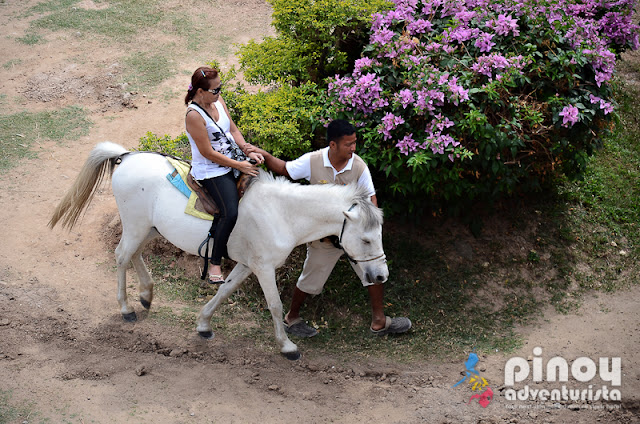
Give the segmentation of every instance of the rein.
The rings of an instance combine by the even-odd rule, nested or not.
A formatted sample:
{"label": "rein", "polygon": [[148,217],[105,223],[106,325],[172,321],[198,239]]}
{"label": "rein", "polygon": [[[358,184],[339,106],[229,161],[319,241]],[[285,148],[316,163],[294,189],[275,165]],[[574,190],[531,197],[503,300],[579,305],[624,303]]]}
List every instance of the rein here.
{"label": "rein", "polygon": [[[376,260],[382,258],[387,258],[383,251],[383,253],[375,257],[367,259],[361,259],[357,260],[351,257],[346,251],[342,245],[342,240],[347,221],[347,219],[345,216],[339,238],[332,240],[334,242],[334,246],[340,249],[342,249],[345,255],[350,262],[354,264],[358,264],[360,262],[367,262]],[[353,204],[348,211],[351,211],[357,204]]]}
{"label": "rein", "polygon": [[192,161],[167,153],[163,152],[149,151],[133,150],[135,151],[128,151],[116,157],[114,163],[117,165],[121,164],[122,161],[125,156],[142,153],[147,153],[156,154],[161,156],[171,158],[183,162],[190,164]]}

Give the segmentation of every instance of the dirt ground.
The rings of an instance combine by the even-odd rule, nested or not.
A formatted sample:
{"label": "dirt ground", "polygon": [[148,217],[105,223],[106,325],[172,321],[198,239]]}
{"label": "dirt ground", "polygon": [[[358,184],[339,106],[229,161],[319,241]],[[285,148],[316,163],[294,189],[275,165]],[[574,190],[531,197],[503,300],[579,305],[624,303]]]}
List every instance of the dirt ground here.
{"label": "dirt ground", "polygon": [[[11,394],[7,404],[30,411],[14,422],[118,423],[123,422],[182,423],[326,422],[435,423],[638,423],[640,404],[640,287],[586,299],[579,312],[562,316],[550,308],[538,324],[517,329],[527,342],[515,353],[482,355],[478,369],[496,395],[486,409],[473,400],[470,386],[451,387],[463,377],[465,357],[398,365],[374,356],[365,361],[306,352],[296,363],[258,348],[250,341],[219,337],[205,342],[193,331],[147,319],[136,302],[140,320],[133,324],[122,321],[115,298],[116,279],[112,249],[105,242],[102,229],[118,214],[108,185],[98,194],[80,224],[70,232],[46,227],[50,214],[72,182],[94,144],[108,139],[133,149],[146,132],[177,135],[183,130],[183,94],[189,82],[185,75],[200,64],[201,57],[180,58],[178,75],[163,83],[155,93],[172,93],[163,97],[128,92],[118,81],[122,53],[117,46],[95,45],[71,34],[51,33],[45,41],[29,47],[15,40],[28,30],[29,19],[17,15],[37,2],[0,1],[0,52],[0,93],[6,95],[3,114],[54,109],[75,104],[88,108],[94,123],[87,136],[60,145],[43,139],[32,140],[38,158],[25,160],[0,178],[0,392]],[[542,347],[544,361],[559,355],[570,363],[577,358],[622,358],[622,402],[532,402],[507,400],[504,373],[506,361],[515,356],[531,360],[535,346]],[[222,3],[210,13],[237,16],[228,31],[229,44],[271,33],[269,6],[259,0],[241,0]],[[597,378],[586,384],[570,378],[567,387],[599,389],[604,383]],[[556,382],[535,383],[530,388],[553,389]],[[100,7],[90,0],[85,0],[78,7]],[[220,62],[233,63],[233,57],[228,54]],[[137,299],[135,287],[130,294]]]}

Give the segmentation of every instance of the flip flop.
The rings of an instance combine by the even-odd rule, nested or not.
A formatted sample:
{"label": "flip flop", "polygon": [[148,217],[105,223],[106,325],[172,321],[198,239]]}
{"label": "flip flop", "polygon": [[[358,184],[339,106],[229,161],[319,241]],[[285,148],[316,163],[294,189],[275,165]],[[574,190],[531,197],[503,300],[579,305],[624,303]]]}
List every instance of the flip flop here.
{"label": "flip flop", "polygon": [[314,336],[318,334],[316,329],[308,325],[299,317],[293,321],[289,324],[284,321],[285,331],[288,333],[301,338],[309,338]]}
{"label": "flip flop", "polygon": [[208,278],[208,283],[211,284],[221,284],[225,283],[225,281],[222,274],[210,274]]}
{"label": "flip flop", "polygon": [[404,317],[396,317],[392,318],[386,315],[386,322],[385,327],[379,330],[374,330],[370,328],[371,333],[376,336],[383,336],[387,334],[399,334],[407,332],[411,328],[412,324],[408,318]]}

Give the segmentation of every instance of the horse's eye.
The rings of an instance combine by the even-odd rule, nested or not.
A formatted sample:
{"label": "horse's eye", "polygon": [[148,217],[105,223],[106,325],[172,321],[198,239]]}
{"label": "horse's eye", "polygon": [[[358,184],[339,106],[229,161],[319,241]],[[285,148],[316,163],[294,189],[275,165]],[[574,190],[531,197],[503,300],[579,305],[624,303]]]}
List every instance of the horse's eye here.
{"label": "horse's eye", "polygon": [[362,242],[365,244],[369,244],[371,243],[370,240],[364,239],[362,239]]}

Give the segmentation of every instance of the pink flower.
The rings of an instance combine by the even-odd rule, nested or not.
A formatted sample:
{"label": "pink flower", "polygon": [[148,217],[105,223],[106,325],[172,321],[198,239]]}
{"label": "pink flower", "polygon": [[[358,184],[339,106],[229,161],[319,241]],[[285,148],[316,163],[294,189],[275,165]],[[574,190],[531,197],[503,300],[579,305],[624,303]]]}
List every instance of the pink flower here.
{"label": "pink flower", "polygon": [[432,30],[432,26],[431,22],[423,19],[417,19],[407,25],[407,29],[410,34],[413,35],[424,33]]}
{"label": "pink flower", "polygon": [[486,33],[482,33],[476,40],[474,44],[474,46],[480,49],[480,52],[487,52],[491,51],[492,47],[496,45],[497,44],[491,41],[494,36],[493,34]]}
{"label": "pink flower", "polygon": [[462,86],[457,84],[457,77],[452,77],[448,84],[449,89],[451,93],[451,99],[454,105],[458,105],[460,101],[464,101],[469,99],[468,95],[469,91]]}
{"label": "pink flower", "polygon": [[599,103],[600,109],[603,110],[603,111],[605,115],[610,113],[613,112],[614,108],[612,104],[592,94],[590,94],[590,102],[593,104]]}
{"label": "pink flower", "polygon": [[413,133],[405,135],[403,139],[396,144],[396,148],[397,146],[403,154],[407,155],[411,152],[417,151],[419,144],[413,138]]}
{"label": "pink flower", "polygon": [[573,126],[579,119],[579,110],[574,105],[565,106],[558,116],[563,116],[563,121],[562,126],[567,127]]}
{"label": "pink flower", "polygon": [[392,138],[391,135],[391,131],[397,128],[398,125],[405,123],[404,119],[389,112],[388,111],[382,119],[383,126],[378,128],[378,132],[384,135],[385,140]]}
{"label": "pink flower", "polygon": [[495,30],[497,35],[501,35],[506,36],[511,33],[515,36],[519,35],[519,28],[517,23],[517,19],[512,18],[504,14],[499,14],[498,19],[496,20],[491,20],[487,25]]}
{"label": "pink flower", "polygon": [[353,76],[357,76],[361,75],[362,69],[371,67],[374,63],[373,59],[368,58],[364,57],[359,59],[355,60],[354,65]]}
{"label": "pink flower", "polygon": [[404,89],[402,90],[396,94],[396,98],[399,100],[405,110],[410,104],[414,103],[414,99],[412,91],[408,89]]}
{"label": "pink flower", "polygon": [[384,27],[379,30],[372,33],[370,40],[370,44],[376,44],[385,45],[391,42],[395,33],[388,28]]}

